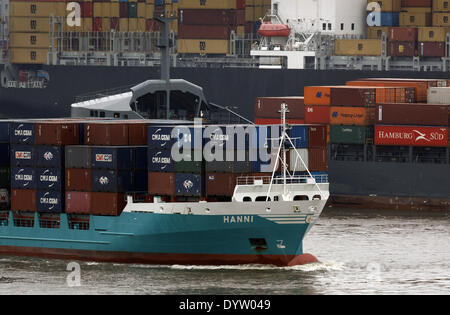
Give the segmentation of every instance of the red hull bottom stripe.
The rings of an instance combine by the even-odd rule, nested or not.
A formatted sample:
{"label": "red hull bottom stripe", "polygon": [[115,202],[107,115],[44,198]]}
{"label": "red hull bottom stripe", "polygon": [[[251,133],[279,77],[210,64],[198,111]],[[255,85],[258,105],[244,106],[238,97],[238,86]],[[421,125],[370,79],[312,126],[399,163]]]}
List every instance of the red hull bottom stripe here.
{"label": "red hull bottom stripe", "polygon": [[0,246],[0,255],[21,256],[56,259],[123,263],[150,264],[173,265],[171,264],[192,265],[226,265],[259,264],[273,265],[281,267],[301,265],[318,262],[317,258],[310,254],[296,255],[229,255],[207,254],[171,254],[112,252],[94,251],[63,249],[37,248],[29,247],[6,246]]}

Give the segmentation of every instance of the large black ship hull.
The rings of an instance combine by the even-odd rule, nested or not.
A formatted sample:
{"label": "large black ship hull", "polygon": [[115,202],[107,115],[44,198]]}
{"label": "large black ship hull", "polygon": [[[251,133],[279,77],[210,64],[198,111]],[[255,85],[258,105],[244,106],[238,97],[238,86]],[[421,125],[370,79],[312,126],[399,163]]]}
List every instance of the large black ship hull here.
{"label": "large black ship hull", "polygon": [[[431,164],[359,162],[343,162],[329,161],[331,199],[336,205],[369,206],[402,209],[450,209],[450,204],[450,171],[450,164]],[[448,73],[432,72],[402,72],[286,70],[266,70],[239,68],[172,68],[171,78],[181,78],[203,87],[205,95],[210,102],[229,107],[250,120],[254,120],[254,102],[256,97],[273,96],[303,96],[303,87],[309,85],[341,85],[347,81],[365,77],[441,78],[449,79]],[[70,106],[78,95],[135,84],[151,79],[158,79],[160,75],[159,68],[135,67],[43,66],[39,69],[48,72],[50,79],[45,89],[0,88],[0,115],[4,118],[31,118],[64,117],[70,116]]]}

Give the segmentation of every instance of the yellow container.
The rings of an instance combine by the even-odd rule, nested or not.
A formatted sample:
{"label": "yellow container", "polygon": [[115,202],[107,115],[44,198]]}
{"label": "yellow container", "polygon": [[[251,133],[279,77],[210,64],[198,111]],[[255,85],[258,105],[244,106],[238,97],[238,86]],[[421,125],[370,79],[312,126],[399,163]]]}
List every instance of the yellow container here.
{"label": "yellow container", "polygon": [[178,7],[181,9],[232,9],[236,9],[236,0],[179,0]]}
{"label": "yellow container", "polygon": [[251,22],[255,21],[255,7],[253,6],[246,6],[245,11],[245,21],[247,22]]}
{"label": "yellow container", "polygon": [[236,32],[238,36],[242,36],[245,35],[245,26],[237,26],[237,30]]}
{"label": "yellow container", "polygon": [[120,16],[120,7],[119,2],[113,2],[111,3],[110,12],[110,17],[114,17],[119,18]]}
{"label": "yellow container", "polygon": [[413,27],[411,26],[420,27],[427,27],[432,25],[432,14],[428,12],[419,12],[415,13],[411,12],[400,12],[400,26],[403,27]]}
{"label": "yellow container", "polygon": [[122,32],[128,32],[129,30],[128,18],[120,18],[119,21],[119,30]]}
{"label": "yellow container", "polygon": [[144,3],[138,3],[137,14],[138,18],[145,18],[146,16],[146,4]]}
{"label": "yellow container", "polygon": [[50,38],[48,33],[10,33],[10,47],[15,48],[49,48],[49,42]]}
{"label": "yellow container", "polygon": [[433,27],[449,27],[450,25],[450,13],[433,13]]}
{"label": "yellow container", "polygon": [[136,18],[129,18],[128,23],[128,31],[131,32],[137,32],[138,30],[138,19]]}
{"label": "yellow container", "polygon": [[10,32],[49,32],[50,22],[50,18],[40,17],[11,17],[10,20],[10,29],[9,27]]}
{"label": "yellow container", "polygon": [[418,37],[418,41],[421,42],[445,42],[446,38],[446,35],[450,30],[449,28],[439,27],[421,27],[423,28],[419,28]]}
{"label": "yellow container", "polygon": [[384,32],[388,37],[389,27],[367,27],[366,36],[367,39],[381,39],[382,33]]}
{"label": "yellow container", "polygon": [[433,12],[450,12],[450,5],[449,0],[433,0],[433,8],[432,6]]}
{"label": "yellow container", "polygon": [[179,39],[177,43],[178,53],[195,54],[229,54],[229,42],[228,40],[194,39]]}
{"label": "yellow container", "polygon": [[335,55],[340,56],[381,56],[381,41],[376,39],[367,39],[363,40],[351,39],[340,39],[335,41]]}
{"label": "yellow container", "polygon": [[82,21],[82,28],[84,32],[92,32],[93,30],[93,22],[92,18],[83,18]]}
{"label": "yellow container", "polygon": [[102,2],[101,5],[102,8],[100,9],[102,10],[101,13],[102,14],[101,17],[110,18],[111,16],[111,3],[107,2]]}
{"label": "yellow container", "polygon": [[47,64],[47,57],[48,49],[41,48],[10,48],[10,63],[31,64]]}
{"label": "yellow container", "polygon": [[102,18],[102,31],[105,32],[109,32],[111,29],[111,25],[110,18]]}
{"label": "yellow container", "polygon": [[[152,4],[147,4],[146,2],[145,9],[146,10],[145,17],[148,19],[152,19],[154,14],[154,5]],[[138,9],[139,11],[139,6]]]}
{"label": "yellow container", "polygon": [[138,32],[145,32],[146,30],[146,21],[145,23],[146,19],[144,18],[138,18],[138,22],[137,29]]}
{"label": "yellow container", "polygon": [[93,12],[92,16],[95,17],[102,17],[103,15],[103,7],[101,2],[94,2],[93,5]]}
{"label": "yellow container", "polygon": [[52,14],[55,16],[66,16],[66,2],[24,2],[10,1],[10,16],[21,17],[48,17]]}
{"label": "yellow container", "polygon": [[367,0],[367,4],[374,2],[378,3],[380,5],[382,13],[383,12],[399,12],[401,8],[401,0],[378,0],[380,1]]}

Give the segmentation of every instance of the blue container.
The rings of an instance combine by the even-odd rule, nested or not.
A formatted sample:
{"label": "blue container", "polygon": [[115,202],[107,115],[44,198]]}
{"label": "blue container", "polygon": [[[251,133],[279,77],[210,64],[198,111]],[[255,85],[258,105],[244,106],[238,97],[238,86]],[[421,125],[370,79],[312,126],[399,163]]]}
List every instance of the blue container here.
{"label": "blue container", "polygon": [[64,211],[65,207],[65,193],[58,191],[48,191],[42,190],[44,191],[38,191],[36,195],[36,207],[38,212],[53,213],[60,213]]}
{"label": "blue container", "polygon": [[13,144],[11,148],[11,166],[16,167],[34,167],[36,163],[36,150],[34,146],[28,145],[23,145]]}
{"label": "blue container", "polygon": [[34,123],[26,123],[12,122],[10,126],[10,129],[11,143],[20,144],[34,144],[35,140],[35,127]]}
{"label": "blue container", "polygon": [[148,170],[151,172],[173,172],[174,170],[174,161],[172,158],[171,154],[171,150],[162,150],[148,149]]}
{"label": "blue container", "polygon": [[36,171],[37,189],[57,191],[63,191],[65,187],[64,178],[64,172],[59,168],[37,168]]}
{"label": "blue container", "polygon": [[14,189],[28,189],[32,190],[37,188],[36,172],[34,168],[12,168],[11,171],[11,187]]}
{"label": "blue container", "polygon": [[175,194],[178,196],[201,196],[203,190],[202,187],[202,183],[201,176],[196,174],[177,173],[175,176]]}
{"label": "blue container", "polygon": [[253,142],[253,137],[250,136],[251,133],[255,133],[254,126],[231,126],[231,125],[227,127],[221,126],[212,126],[206,127],[204,132],[205,142],[205,146],[213,146],[217,148],[222,148],[226,150],[230,149],[237,150],[245,150],[249,148],[250,137]]}
{"label": "blue container", "polygon": [[182,126],[175,126],[174,129],[173,134],[175,142],[178,148],[183,148],[186,150],[202,149],[204,141],[203,136],[204,129],[199,127],[197,128]]}
{"label": "blue container", "polygon": [[148,147],[151,149],[170,150],[175,142],[175,138],[172,138],[172,133],[173,127],[162,127],[148,126]]}
{"label": "blue container", "polygon": [[[290,131],[290,136],[295,148],[299,149],[302,148],[308,148],[309,133],[309,129],[308,126],[292,126],[291,130]],[[291,146],[289,141],[289,145],[288,147],[290,147]]]}
{"label": "blue container", "polygon": [[133,190],[137,192],[148,192],[148,172],[145,170],[141,170],[135,170],[133,174],[134,188]]}
{"label": "blue container", "polygon": [[35,146],[36,162],[36,167],[53,168],[60,168],[64,166],[64,154],[65,152],[64,147],[58,146]]}
{"label": "blue container", "polygon": [[326,183],[328,178],[328,173],[326,172],[311,172],[311,176],[312,174],[313,178],[315,178],[317,183]]}
{"label": "blue container", "polygon": [[10,145],[7,143],[0,143],[0,168],[2,167],[9,168],[11,164],[10,153]]}
{"label": "blue container", "polygon": [[10,124],[12,124],[8,121],[0,121],[0,143],[10,143]]}
{"label": "blue container", "polygon": [[134,150],[134,154],[135,160],[134,169],[137,170],[147,170],[148,168],[148,161],[147,152],[148,148],[143,146],[141,147],[135,147]]}
{"label": "blue container", "polygon": [[[378,26],[391,27],[398,27],[399,25],[399,12],[381,12],[381,20],[380,18],[381,25]],[[376,22],[375,17],[374,15],[372,18],[372,22],[374,23]],[[372,12],[368,12],[368,16],[370,13]],[[377,26],[379,25],[375,25],[373,26]]]}
{"label": "blue container", "polygon": [[92,147],[92,168],[101,169],[111,169],[113,170],[118,169],[129,170],[133,169],[134,165],[134,147]]}
{"label": "blue container", "polygon": [[95,192],[105,192],[122,193],[131,192],[134,190],[133,175],[133,171],[103,170],[92,170],[92,190]]}

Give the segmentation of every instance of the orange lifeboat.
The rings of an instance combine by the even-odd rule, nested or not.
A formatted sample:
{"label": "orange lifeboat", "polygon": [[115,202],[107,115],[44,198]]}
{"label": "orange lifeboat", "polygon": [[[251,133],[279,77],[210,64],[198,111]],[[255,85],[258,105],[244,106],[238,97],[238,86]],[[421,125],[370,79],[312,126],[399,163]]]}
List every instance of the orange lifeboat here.
{"label": "orange lifeboat", "polygon": [[274,24],[270,22],[264,22],[259,29],[258,32],[261,36],[268,37],[289,37],[291,30],[287,25],[281,24]]}

